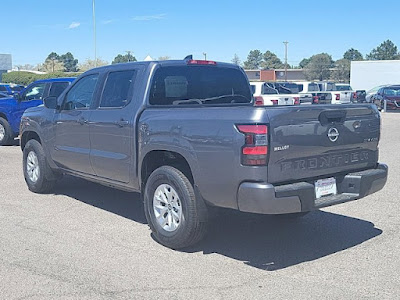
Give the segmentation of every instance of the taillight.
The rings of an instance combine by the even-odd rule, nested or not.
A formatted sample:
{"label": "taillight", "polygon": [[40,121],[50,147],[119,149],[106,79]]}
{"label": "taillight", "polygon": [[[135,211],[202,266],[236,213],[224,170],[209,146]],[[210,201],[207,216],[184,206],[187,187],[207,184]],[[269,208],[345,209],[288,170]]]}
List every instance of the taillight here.
{"label": "taillight", "polygon": [[319,102],[319,97],[317,96],[313,96],[313,102],[314,104],[318,104]]}
{"label": "taillight", "polygon": [[340,100],[340,94],[335,94],[336,98],[336,100]]}
{"label": "taillight", "polygon": [[216,65],[218,64],[214,61],[202,60],[188,60],[187,63],[189,65]]}
{"label": "taillight", "polygon": [[253,166],[267,165],[268,143],[268,136],[267,138],[268,129],[267,125],[236,125],[239,132],[243,133],[245,137],[244,141],[245,143],[243,147],[242,146],[241,161],[242,165]]}
{"label": "taillight", "polygon": [[294,99],[294,105],[299,105],[300,103],[300,98],[298,97],[293,97]]}
{"label": "taillight", "polygon": [[274,105],[278,105],[278,100],[271,100],[272,104]]}
{"label": "taillight", "polygon": [[355,91],[353,94],[353,99],[356,99],[357,97],[357,93]]}
{"label": "taillight", "polygon": [[264,105],[264,101],[262,97],[260,96],[255,96],[254,98],[255,100],[254,105],[257,106],[262,106]]}

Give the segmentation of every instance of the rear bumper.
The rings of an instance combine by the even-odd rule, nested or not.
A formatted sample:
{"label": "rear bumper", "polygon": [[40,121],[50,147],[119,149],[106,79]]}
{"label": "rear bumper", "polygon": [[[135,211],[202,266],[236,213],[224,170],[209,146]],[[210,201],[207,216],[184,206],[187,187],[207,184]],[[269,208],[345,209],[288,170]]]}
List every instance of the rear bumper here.
{"label": "rear bumper", "polygon": [[311,211],[316,209],[359,199],[376,192],[383,188],[387,180],[388,168],[386,164],[378,164],[376,168],[352,173],[336,178],[338,195],[328,196],[316,199],[315,195],[314,184],[309,182],[301,182],[279,186],[275,186],[265,183],[243,182],[239,187],[237,196],[239,211],[263,214],[281,214]]}

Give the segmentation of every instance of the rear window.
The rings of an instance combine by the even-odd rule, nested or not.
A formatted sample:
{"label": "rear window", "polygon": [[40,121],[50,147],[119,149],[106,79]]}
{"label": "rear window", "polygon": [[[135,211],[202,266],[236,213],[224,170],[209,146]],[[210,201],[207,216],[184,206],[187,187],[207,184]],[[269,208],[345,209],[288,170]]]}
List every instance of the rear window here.
{"label": "rear window", "polygon": [[336,90],[339,91],[352,91],[352,89],[350,85],[336,85]]}
{"label": "rear window", "polygon": [[292,94],[296,94],[300,92],[299,86],[297,84],[291,83],[279,83],[279,85],[286,89],[288,89]]}
{"label": "rear window", "polygon": [[315,91],[319,91],[319,88],[318,84],[314,83],[310,83],[308,87],[308,91],[310,92]]}
{"label": "rear window", "polygon": [[251,91],[245,76],[238,69],[224,68],[220,68],[213,66],[176,66],[172,67],[160,67],[156,72],[154,76],[150,92],[150,104],[155,105],[171,105],[194,104],[203,104],[207,105],[220,104],[248,103],[252,101]]}
{"label": "rear window", "polygon": [[6,86],[1,86],[0,84],[0,91],[7,91],[7,90]]}
{"label": "rear window", "polygon": [[262,94],[266,95],[269,94],[278,94],[278,90],[277,90],[274,88],[273,88],[267,84],[264,84],[262,90]]}
{"label": "rear window", "polygon": [[336,85],[333,83],[327,83],[326,90],[327,91],[336,91],[337,89],[336,90]]}

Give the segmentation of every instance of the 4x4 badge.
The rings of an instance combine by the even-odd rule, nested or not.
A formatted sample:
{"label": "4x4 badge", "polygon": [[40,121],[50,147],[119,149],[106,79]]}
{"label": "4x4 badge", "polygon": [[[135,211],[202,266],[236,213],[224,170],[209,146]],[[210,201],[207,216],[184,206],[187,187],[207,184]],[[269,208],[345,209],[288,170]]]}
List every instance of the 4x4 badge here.
{"label": "4x4 badge", "polygon": [[339,136],[339,133],[337,129],[333,127],[328,130],[328,134],[327,135],[330,141],[332,142],[336,142]]}

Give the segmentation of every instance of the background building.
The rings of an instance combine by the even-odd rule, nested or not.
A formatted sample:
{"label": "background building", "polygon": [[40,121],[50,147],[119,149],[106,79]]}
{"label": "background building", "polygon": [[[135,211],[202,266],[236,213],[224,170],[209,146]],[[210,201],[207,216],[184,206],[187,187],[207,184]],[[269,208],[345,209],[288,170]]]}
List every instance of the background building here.
{"label": "background building", "polygon": [[0,54],[0,81],[1,83],[2,74],[7,72],[12,69],[12,58],[11,54]]}
{"label": "background building", "polygon": [[[246,75],[247,74],[249,81],[285,81],[285,69],[275,69],[273,70],[245,70]],[[306,78],[304,74],[303,69],[288,69],[287,72],[287,81],[306,81]]]}
{"label": "background building", "polygon": [[381,60],[377,61],[352,61],[351,63],[350,84],[354,90],[368,90],[380,85],[391,84],[400,84],[400,60]]}

